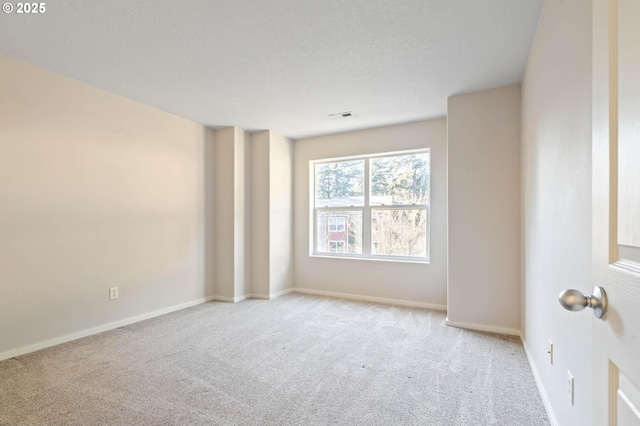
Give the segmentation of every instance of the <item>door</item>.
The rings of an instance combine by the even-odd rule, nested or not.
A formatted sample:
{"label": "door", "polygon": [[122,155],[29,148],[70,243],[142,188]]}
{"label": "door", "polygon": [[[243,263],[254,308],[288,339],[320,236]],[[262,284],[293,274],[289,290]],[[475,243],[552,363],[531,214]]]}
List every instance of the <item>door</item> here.
{"label": "door", "polygon": [[593,19],[593,199],[594,285],[603,286],[609,298],[608,314],[603,321],[593,318],[594,402],[594,425],[640,426],[640,0],[594,0]]}

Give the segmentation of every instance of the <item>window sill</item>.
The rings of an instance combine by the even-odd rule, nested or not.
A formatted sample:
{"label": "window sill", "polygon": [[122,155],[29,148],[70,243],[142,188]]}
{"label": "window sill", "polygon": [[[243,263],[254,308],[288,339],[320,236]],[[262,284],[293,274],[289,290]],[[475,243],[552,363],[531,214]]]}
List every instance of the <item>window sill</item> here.
{"label": "window sill", "polygon": [[380,262],[402,263],[417,264],[430,264],[430,260],[420,259],[415,259],[415,260],[403,258],[398,259],[384,258],[373,257],[339,256],[335,256],[323,254],[310,254],[309,257],[314,258],[334,259],[343,260],[369,261]]}

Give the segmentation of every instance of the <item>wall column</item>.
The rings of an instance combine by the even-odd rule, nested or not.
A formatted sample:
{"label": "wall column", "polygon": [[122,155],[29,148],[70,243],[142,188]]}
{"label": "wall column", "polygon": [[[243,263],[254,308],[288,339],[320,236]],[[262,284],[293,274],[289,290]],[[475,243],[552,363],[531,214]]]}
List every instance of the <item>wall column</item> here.
{"label": "wall column", "polygon": [[251,217],[251,259],[252,271],[251,290],[252,296],[269,299],[292,287],[292,190],[292,141],[271,130],[251,134],[251,182]]}
{"label": "wall column", "polygon": [[245,133],[242,129],[235,127],[216,130],[215,139],[215,257],[216,296],[221,300],[232,302],[236,302],[245,298],[248,290],[248,256],[245,245],[247,221],[247,175],[249,171],[245,166],[249,155],[245,145]]}
{"label": "wall column", "polygon": [[517,335],[520,327],[520,97],[520,85],[515,85],[450,97],[448,103],[448,322],[452,325]]}

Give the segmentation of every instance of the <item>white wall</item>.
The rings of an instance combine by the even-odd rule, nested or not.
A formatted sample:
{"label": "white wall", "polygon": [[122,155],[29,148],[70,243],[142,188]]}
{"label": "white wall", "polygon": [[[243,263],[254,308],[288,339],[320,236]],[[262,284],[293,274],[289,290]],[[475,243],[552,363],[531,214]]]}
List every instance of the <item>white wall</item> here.
{"label": "white wall", "polygon": [[[0,55],[0,118],[0,357],[20,348],[138,315],[203,298],[213,294],[212,267],[205,262],[206,230],[212,229],[205,216],[205,170],[205,162],[212,159],[211,150],[205,151],[205,145],[212,142],[212,133],[200,125],[19,62]],[[120,299],[108,301],[108,287],[119,286]],[[206,208],[213,208],[209,199]]]}
{"label": "white wall", "polygon": [[251,270],[250,249],[251,211],[251,157],[250,136],[243,130],[237,127],[229,127],[215,131],[215,182],[214,186],[215,200],[215,259],[216,295],[221,300],[233,302],[241,300],[249,293]]}
{"label": "white wall", "polygon": [[[270,177],[269,181],[270,213],[270,220],[269,224],[270,236],[269,242],[270,246],[270,259],[271,267],[270,274],[271,280],[270,295],[278,294],[292,287],[293,281],[292,243],[293,239],[293,202],[292,198],[293,192],[293,178],[292,174],[293,148],[292,141],[273,131],[270,131]],[[281,274],[284,267],[285,275]]]}
{"label": "white wall", "polygon": [[[292,141],[268,129],[251,135],[252,160],[251,165],[252,220],[251,227],[251,257],[252,269],[251,296],[269,298],[292,287],[292,192],[293,188],[292,173]],[[284,266],[285,274],[281,272]]]}
{"label": "white wall", "polygon": [[[249,204],[248,193],[249,195],[250,170],[247,163],[250,162],[250,151],[247,147],[247,140],[245,131],[237,127],[233,127],[235,150],[233,159],[234,165],[234,196],[233,200],[234,208],[234,217],[233,221],[234,235],[234,299],[241,298],[247,294],[249,289],[250,271],[250,262],[247,244],[248,240],[247,232],[247,228],[250,221],[248,205]],[[227,203],[231,203],[231,200],[226,200]]]}
{"label": "white wall", "polygon": [[252,153],[251,162],[251,194],[252,198],[251,209],[251,263],[252,267],[251,282],[251,294],[267,298],[270,293],[270,167],[269,157],[270,153],[270,131],[262,131],[251,135],[251,149]]}
{"label": "white wall", "polygon": [[215,227],[215,291],[217,295],[227,299],[233,300],[235,296],[236,266],[238,260],[236,254],[236,224],[235,215],[236,181],[235,177],[236,159],[235,127],[229,127],[215,131],[215,156],[214,178],[215,186],[215,211],[214,215]]}
{"label": "white wall", "polygon": [[448,185],[449,213],[448,304],[448,322],[517,334],[520,327],[520,109],[520,85],[515,85],[450,97],[448,103]]}
{"label": "white wall", "polygon": [[[573,287],[589,293],[594,284],[591,280],[591,36],[592,2],[583,0],[545,1],[525,74],[522,92],[522,142],[524,247],[523,324],[522,329],[524,342],[548,403],[560,425],[591,425],[591,373],[591,317],[588,312],[572,313],[563,310],[557,302],[557,296],[564,289]],[[569,368],[575,379],[575,406],[570,405],[566,396],[566,372]],[[554,366],[549,365],[546,352],[549,338],[554,342]]]}
{"label": "white wall", "polygon": [[[294,286],[298,288],[406,301],[444,306],[446,302],[447,201],[446,186],[446,119],[438,119],[298,140],[294,144]],[[310,256],[309,225],[309,161],[320,159],[413,149],[431,148],[431,256],[429,264],[316,257]]]}

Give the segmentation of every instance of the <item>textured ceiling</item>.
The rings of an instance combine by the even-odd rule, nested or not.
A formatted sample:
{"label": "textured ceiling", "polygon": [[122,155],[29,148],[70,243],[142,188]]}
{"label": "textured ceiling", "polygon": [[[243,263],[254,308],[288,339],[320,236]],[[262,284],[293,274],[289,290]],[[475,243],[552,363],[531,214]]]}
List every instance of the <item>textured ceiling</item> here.
{"label": "textured ceiling", "polygon": [[[443,116],[446,112],[446,98],[451,95],[520,82],[542,5],[542,0],[214,0],[146,0],[59,0],[46,3],[46,13],[38,15],[0,14],[0,53],[212,127],[239,126],[248,130],[273,129],[289,137],[296,138]],[[330,119],[329,114],[352,110],[357,116],[342,120]]]}

